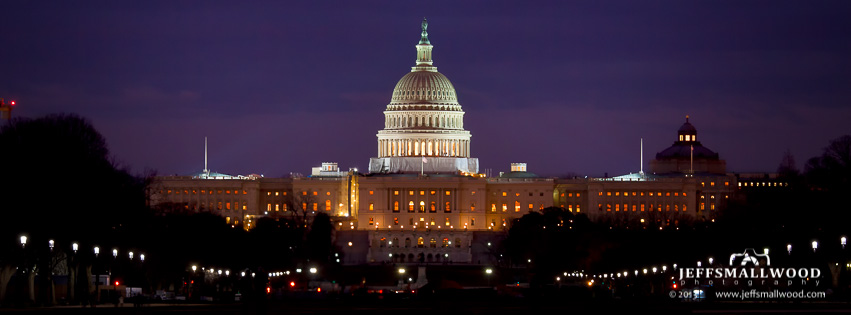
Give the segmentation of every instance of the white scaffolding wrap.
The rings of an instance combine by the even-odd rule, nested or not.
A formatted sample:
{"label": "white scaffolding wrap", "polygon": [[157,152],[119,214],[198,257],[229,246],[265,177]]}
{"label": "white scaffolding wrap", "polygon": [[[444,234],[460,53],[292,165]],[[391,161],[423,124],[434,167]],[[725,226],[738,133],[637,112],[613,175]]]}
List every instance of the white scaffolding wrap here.
{"label": "white scaffolding wrap", "polygon": [[425,157],[425,163],[423,163],[423,157],[396,157],[370,158],[369,169],[369,173],[420,173],[421,171],[425,173],[455,173],[459,172],[474,173],[478,173],[478,158],[434,157]]}

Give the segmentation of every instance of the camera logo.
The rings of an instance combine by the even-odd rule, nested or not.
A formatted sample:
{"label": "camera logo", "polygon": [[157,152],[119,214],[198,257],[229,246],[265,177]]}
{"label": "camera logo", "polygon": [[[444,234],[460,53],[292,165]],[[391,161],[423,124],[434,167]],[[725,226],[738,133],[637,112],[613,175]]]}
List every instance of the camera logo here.
{"label": "camera logo", "polygon": [[767,251],[761,254],[756,252],[753,248],[749,248],[744,251],[745,252],[733,254],[730,257],[730,266],[745,266],[749,264],[756,266],[764,265],[765,266],[770,266],[770,258]]}

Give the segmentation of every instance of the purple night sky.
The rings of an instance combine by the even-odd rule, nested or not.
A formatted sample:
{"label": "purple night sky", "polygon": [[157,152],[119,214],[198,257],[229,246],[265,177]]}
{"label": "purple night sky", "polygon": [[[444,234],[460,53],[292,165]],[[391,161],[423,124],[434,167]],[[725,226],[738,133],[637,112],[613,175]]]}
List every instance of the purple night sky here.
{"label": "purple night sky", "polygon": [[384,126],[383,113],[396,82],[414,66],[421,19],[427,16],[436,67],[454,83],[465,114],[465,129],[472,131],[471,154],[480,159],[482,170],[507,171],[510,162],[527,162],[532,173],[556,176],[572,173],[594,176],[623,174],[639,170],[639,138],[644,137],[646,163],[673,142],[685,115],[690,115],[702,143],[726,160],[729,172],[774,171],[786,150],[792,151],[800,167],[832,140],[851,131],[851,1],[546,1],[533,4],[523,1],[302,1],[34,1],[0,2],[0,97],[18,100],[13,116],[31,118],[58,112],[77,113],[87,118],[103,133],[116,160],[136,173],[148,168],[163,174],[188,174],[203,169],[203,136],[209,136],[209,167],[214,171],[231,174],[259,173],[276,178],[294,172],[306,174],[325,160],[365,170],[369,158],[377,155],[376,132]]}

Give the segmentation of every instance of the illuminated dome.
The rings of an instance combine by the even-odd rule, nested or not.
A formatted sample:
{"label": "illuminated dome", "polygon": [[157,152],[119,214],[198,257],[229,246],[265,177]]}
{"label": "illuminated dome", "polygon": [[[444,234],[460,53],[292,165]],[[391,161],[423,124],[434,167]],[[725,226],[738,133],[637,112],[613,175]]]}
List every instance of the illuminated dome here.
{"label": "illuminated dome", "polygon": [[454,88],[450,81],[442,74],[436,71],[417,71],[415,70],[402,77],[397,84],[393,92],[389,109],[394,105],[451,105],[458,106],[457,110],[460,110],[460,108]]}
{"label": "illuminated dome", "polygon": [[417,57],[415,66],[398,81],[391,96],[391,101],[386,107],[384,129],[378,132],[378,157],[370,159],[370,173],[478,173],[478,160],[470,157],[470,131],[464,130],[463,121],[464,112],[458,102],[456,93],[452,83],[433,66],[432,49],[426,30],[428,25],[427,21],[423,20],[421,41],[416,45]]}

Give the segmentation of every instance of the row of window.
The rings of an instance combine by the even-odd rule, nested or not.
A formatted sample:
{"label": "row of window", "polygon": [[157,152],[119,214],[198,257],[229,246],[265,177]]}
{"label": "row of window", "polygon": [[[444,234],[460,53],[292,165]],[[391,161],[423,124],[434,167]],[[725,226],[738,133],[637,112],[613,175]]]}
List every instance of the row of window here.
{"label": "row of window", "polygon": [[[421,224],[427,227],[430,226],[435,226],[437,225],[434,217],[430,217],[428,221],[423,217],[420,217],[418,221],[414,220],[416,219],[412,217],[408,220],[408,226],[418,226]],[[372,226],[380,227],[380,222],[375,221],[374,217],[369,217],[368,224]],[[470,218],[468,223],[464,223],[464,226],[476,226],[476,218]],[[455,227],[451,223],[450,218],[444,217],[444,226],[451,227]],[[393,217],[393,225],[400,225],[399,217]],[[492,219],[490,225],[491,227],[496,226],[497,222],[496,219]],[[504,218],[500,220],[502,220],[502,225],[506,227],[506,219]]]}
{"label": "row of window", "polygon": [[[626,191],[620,192],[622,191],[608,191],[604,193],[607,196],[621,196],[625,197],[632,196],[645,196],[645,192],[638,192],[634,191],[630,192]],[[684,197],[688,196],[686,192],[682,192],[674,191],[673,196],[677,197],[681,195]],[[646,192],[650,196],[655,196],[659,197],[663,196],[662,192]],[[664,192],[664,196],[669,197],[672,195],[672,192]],[[604,192],[601,191],[597,193],[599,196],[603,196]]]}
{"label": "row of window", "polygon": [[[647,205],[643,204],[638,205],[634,204],[631,205],[631,211],[638,211],[642,212],[647,210],[648,211],[663,211],[663,207],[665,211],[680,211],[687,212],[687,205],[683,204],[681,206],[677,204],[673,205],[667,204],[669,205],[657,204],[656,205],[652,204]],[[608,211],[616,211],[614,212],[622,211],[626,212],[630,211],[630,204],[623,204],[623,208],[620,204],[604,204],[598,204],[598,210],[601,211],[605,210]],[[701,204],[701,208],[703,207]],[[714,204],[713,207],[714,210]]]}
{"label": "row of window", "polygon": [[[419,213],[426,213],[426,205],[425,201],[419,201]],[[437,211],[436,202],[432,201],[429,205],[429,209],[428,211],[433,213]],[[408,203],[408,212],[415,212],[415,204],[413,200]],[[451,205],[448,201],[444,203],[444,212],[449,213],[451,212]],[[400,205],[399,201],[394,201],[393,212],[400,212]],[[370,202],[369,206],[369,210],[374,210],[374,204]]]}
{"label": "row of window", "polygon": [[[175,190],[169,189],[167,190],[160,190],[159,193],[162,194],[164,193],[168,195],[173,194],[177,195],[181,194],[189,194],[198,195],[199,190],[195,189],[189,190],[190,189],[179,190]],[[208,190],[204,189],[200,190],[200,194],[204,195],[208,194],[210,195],[217,194],[240,194],[239,190]],[[242,190],[243,195],[247,194],[247,190]]]}
{"label": "row of window", "polygon": [[[571,193],[567,193],[567,197],[574,197],[575,194],[575,197],[581,197],[581,193],[577,192],[578,193],[574,193],[570,192]],[[565,192],[563,192],[559,195],[562,197],[565,197]]]}
{"label": "row of window", "polygon": [[[503,197],[507,197],[508,193],[503,191],[502,194]],[[529,191],[528,196],[533,196],[533,193]],[[515,193],[515,196],[518,197],[520,196],[520,193]],[[544,196],[544,193],[542,192],[538,195],[543,196]],[[496,195],[496,192],[491,193],[494,195]],[[562,195],[563,197],[563,194]]]}
{"label": "row of window", "polygon": [[[413,196],[416,192],[413,190],[409,190],[407,195]],[[447,190],[443,192],[446,196],[450,196],[451,195],[451,191]],[[400,190],[394,190],[393,194],[397,197],[400,193]],[[438,191],[432,190],[428,192],[431,195],[436,195]],[[426,192],[425,190],[420,190],[419,193],[420,196],[424,196]],[[374,191],[370,191],[369,194],[372,195]]]}
{"label": "row of window", "polygon": [[[381,238],[378,243],[379,248],[394,247],[398,248],[401,247],[408,248],[413,247],[411,238],[405,238],[404,244],[400,243],[398,238],[394,237],[391,241],[386,238]],[[430,238],[427,244],[424,237],[417,237],[416,242],[416,247],[419,248],[426,248],[424,247],[437,248],[438,246],[438,241],[434,238]],[[440,247],[446,248],[452,246],[453,242],[448,238],[445,237],[441,239]],[[461,239],[456,237],[454,240],[454,246],[457,248],[461,248]]]}

